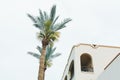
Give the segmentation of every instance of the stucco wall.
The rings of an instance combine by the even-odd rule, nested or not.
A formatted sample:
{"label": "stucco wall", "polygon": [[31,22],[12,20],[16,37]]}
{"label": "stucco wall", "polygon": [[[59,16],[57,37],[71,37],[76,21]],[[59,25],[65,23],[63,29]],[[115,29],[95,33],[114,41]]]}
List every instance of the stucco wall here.
{"label": "stucco wall", "polygon": [[[79,45],[78,45],[74,47],[73,48],[70,54],[67,65],[66,66],[65,70],[63,74],[62,80],[64,80],[64,78],[67,74],[68,76],[68,72],[71,61],[74,60],[74,65],[75,73],[74,80],[96,80],[99,75],[103,72],[105,67],[111,62],[120,51],[120,48],[114,47],[104,46],[100,46],[94,47],[90,45],[86,44],[81,44]],[[81,66],[80,57],[83,53],[87,53],[87,54],[91,55],[93,64],[94,72],[85,72],[81,71]]]}

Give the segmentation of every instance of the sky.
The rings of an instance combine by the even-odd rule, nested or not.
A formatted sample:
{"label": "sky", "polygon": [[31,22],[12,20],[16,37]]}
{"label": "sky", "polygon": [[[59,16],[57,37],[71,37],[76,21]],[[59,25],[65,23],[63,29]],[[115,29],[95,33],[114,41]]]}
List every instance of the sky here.
{"label": "sky", "polygon": [[59,22],[60,21],[65,18],[70,18],[73,20],[66,25],[67,27],[60,31],[61,32],[61,36],[58,42],[54,43],[57,48],[56,52],[59,52],[63,54],[59,57],[53,60],[53,66],[46,71],[46,74],[45,79],[48,80],[61,80],[64,69],[69,55],[72,47],[80,43],[97,44],[105,45],[120,46],[120,1],[118,0],[0,0],[0,79],[3,80],[37,80],[39,61],[33,57],[27,54],[28,51],[31,51],[36,52],[36,46],[41,44],[36,37],[36,33],[39,31],[33,26],[33,22],[27,17],[27,13],[29,13],[36,16],[40,14],[38,10],[40,9],[49,13],[50,8],[55,4],[57,5],[57,15],[61,15],[60,16]]}

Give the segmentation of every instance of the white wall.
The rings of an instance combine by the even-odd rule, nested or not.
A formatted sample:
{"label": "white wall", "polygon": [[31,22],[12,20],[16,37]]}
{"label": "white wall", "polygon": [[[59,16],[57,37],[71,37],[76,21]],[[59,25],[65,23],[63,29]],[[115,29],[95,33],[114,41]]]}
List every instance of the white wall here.
{"label": "white wall", "polygon": [[[81,80],[79,79],[84,80],[96,80],[97,77],[103,72],[105,67],[109,64],[120,51],[120,48],[114,48],[102,46],[98,46],[98,48],[94,48],[89,45],[81,45],[77,47],[77,50],[75,56],[76,65],[75,63],[76,67],[76,73],[77,73],[76,75],[77,79],[75,80]],[[87,53],[91,55],[93,63],[94,72],[88,72],[90,73],[86,72],[81,72],[81,66],[79,65],[80,63],[80,55],[84,54],[82,53]]]}
{"label": "white wall", "polygon": [[65,68],[62,78],[62,80],[64,80],[64,79],[67,75],[67,79],[69,79],[68,70],[69,72],[69,67],[72,61],[73,59],[74,61],[74,55],[75,57],[74,52],[75,54],[75,48],[73,48],[68,59],[68,61]]}
{"label": "white wall", "polygon": [[[74,66],[75,70],[75,75],[74,80],[96,80],[99,75],[103,72],[105,67],[111,62],[120,51],[120,48],[116,47],[104,46],[99,45],[97,48],[93,48],[90,44],[81,44],[76,46],[72,49],[71,53],[70,58],[69,56],[68,62],[63,75],[62,80],[64,80],[65,75],[69,74],[68,73],[69,67],[72,60],[74,59],[74,64],[75,68]],[[91,55],[93,63],[94,72],[81,72],[80,57],[83,53],[89,53],[87,54]]]}

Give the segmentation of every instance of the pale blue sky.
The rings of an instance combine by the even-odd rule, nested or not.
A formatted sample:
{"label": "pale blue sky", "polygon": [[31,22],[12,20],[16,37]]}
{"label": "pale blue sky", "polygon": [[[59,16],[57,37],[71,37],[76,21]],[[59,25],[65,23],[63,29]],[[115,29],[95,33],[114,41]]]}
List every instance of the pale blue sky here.
{"label": "pale blue sky", "polygon": [[57,15],[60,15],[60,20],[69,17],[73,19],[72,22],[68,23],[66,28],[62,30],[61,31],[61,36],[58,43],[57,41],[55,44],[57,47],[57,52],[61,52],[62,54],[63,55],[53,61],[53,66],[47,70],[46,75],[46,80],[61,80],[62,74],[64,70],[65,64],[66,66],[68,56],[73,45],[75,45],[81,43],[88,43],[92,44],[92,43],[105,45],[109,45],[120,46],[120,1],[118,0],[67,0],[0,0],[0,80],[37,80],[38,68],[38,60],[27,54],[28,51],[36,51],[36,46],[40,44],[40,43],[36,38],[36,33],[38,30],[32,25],[32,21],[28,18],[26,14],[29,13],[35,15],[39,15],[38,10],[39,9],[41,9],[49,12],[50,8],[53,4],[57,4]]}

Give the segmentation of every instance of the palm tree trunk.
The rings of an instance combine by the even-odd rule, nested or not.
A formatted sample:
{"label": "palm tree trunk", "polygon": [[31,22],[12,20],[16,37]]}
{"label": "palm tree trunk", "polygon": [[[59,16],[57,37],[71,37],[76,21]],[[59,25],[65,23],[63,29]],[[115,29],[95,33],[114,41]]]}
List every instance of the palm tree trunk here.
{"label": "palm tree trunk", "polygon": [[45,63],[44,65],[45,61],[46,50],[46,46],[43,46],[42,48],[42,52],[40,58],[39,73],[38,74],[38,80],[44,80],[44,79],[45,69],[44,71],[45,67]]}

